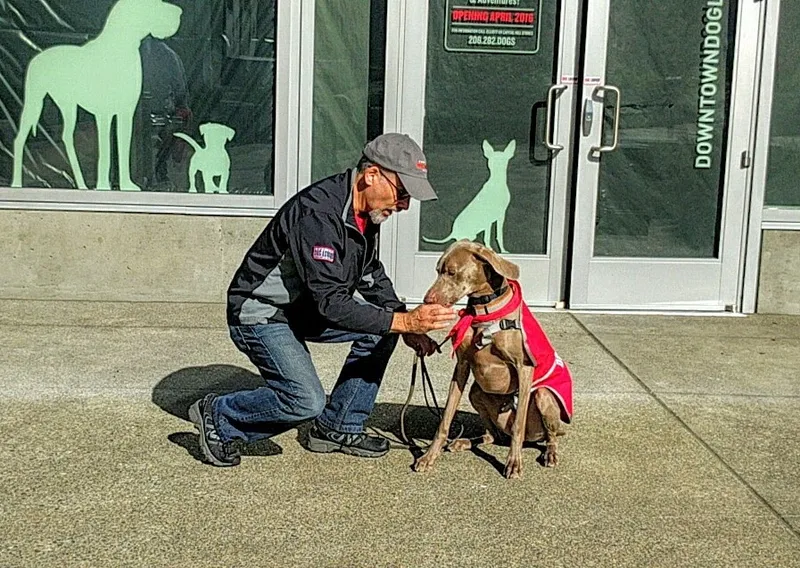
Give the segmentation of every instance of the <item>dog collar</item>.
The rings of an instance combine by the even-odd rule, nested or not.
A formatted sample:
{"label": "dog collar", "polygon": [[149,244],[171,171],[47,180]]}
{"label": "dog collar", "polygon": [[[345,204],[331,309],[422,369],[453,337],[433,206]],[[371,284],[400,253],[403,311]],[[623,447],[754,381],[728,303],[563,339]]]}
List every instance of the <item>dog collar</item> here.
{"label": "dog collar", "polygon": [[469,297],[467,305],[473,308],[477,305],[481,305],[488,304],[492,301],[502,296],[508,290],[508,286],[501,286],[501,288],[497,290],[493,291],[493,293],[489,295],[480,296],[476,297]]}
{"label": "dog collar", "polygon": [[454,326],[448,334],[446,339],[452,339],[453,347],[453,354],[461,342],[469,329],[474,324],[478,324],[496,321],[502,319],[516,310],[520,306],[522,299],[522,295],[518,283],[509,279],[509,285],[512,291],[512,295],[509,301],[503,306],[497,310],[483,315],[478,315],[474,313],[474,306],[469,307],[459,312],[460,319]]}

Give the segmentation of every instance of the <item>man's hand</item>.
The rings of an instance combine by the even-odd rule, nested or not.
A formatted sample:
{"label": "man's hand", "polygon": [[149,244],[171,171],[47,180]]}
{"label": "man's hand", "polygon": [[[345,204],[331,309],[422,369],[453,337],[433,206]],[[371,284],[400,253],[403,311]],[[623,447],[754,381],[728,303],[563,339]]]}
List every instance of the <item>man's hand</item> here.
{"label": "man's hand", "polygon": [[439,330],[447,328],[455,320],[455,311],[451,308],[447,308],[438,304],[423,304],[408,313],[396,312],[394,314],[390,331],[405,334],[425,334],[431,331]]}
{"label": "man's hand", "polygon": [[403,334],[403,339],[406,345],[413,349],[419,356],[429,356],[439,350],[437,342],[425,334]]}

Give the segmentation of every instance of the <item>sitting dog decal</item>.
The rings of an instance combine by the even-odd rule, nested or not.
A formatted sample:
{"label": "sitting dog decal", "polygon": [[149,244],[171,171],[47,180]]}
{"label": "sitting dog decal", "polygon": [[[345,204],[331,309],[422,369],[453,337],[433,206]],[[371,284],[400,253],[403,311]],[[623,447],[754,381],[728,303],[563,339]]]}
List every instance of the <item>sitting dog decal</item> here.
{"label": "sitting dog decal", "polygon": [[[199,129],[205,143],[205,147],[201,146],[190,137],[183,133],[178,132],[173,135],[187,141],[195,150],[189,165],[189,192],[193,193],[197,192],[195,179],[198,172],[202,174],[205,193],[227,193],[227,187],[230,174],[231,161],[226,148],[226,143],[234,137],[235,131],[227,126],[215,123],[206,123],[201,125]],[[215,178],[219,178],[219,183],[215,183]]]}

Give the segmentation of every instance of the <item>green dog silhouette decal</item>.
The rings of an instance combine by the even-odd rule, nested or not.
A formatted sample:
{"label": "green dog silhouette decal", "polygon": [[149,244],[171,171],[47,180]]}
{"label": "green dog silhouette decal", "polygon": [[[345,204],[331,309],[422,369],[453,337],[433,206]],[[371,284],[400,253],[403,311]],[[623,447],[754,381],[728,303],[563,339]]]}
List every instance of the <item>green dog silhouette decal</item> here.
{"label": "green dog silhouette decal", "polygon": [[[189,192],[196,193],[196,173],[201,172],[203,180],[205,193],[228,193],[227,188],[230,172],[230,158],[225,147],[226,143],[234,137],[235,131],[227,126],[215,123],[206,123],[201,125],[199,129],[205,143],[205,147],[201,146],[194,140],[186,134],[178,132],[173,135],[182,139],[193,147],[195,152],[190,161],[189,168]],[[214,181],[217,176],[220,180],[218,184]]]}
{"label": "green dog silhouette decal", "polygon": [[32,59],[27,70],[25,82],[25,99],[18,132],[14,144],[12,187],[22,187],[22,167],[24,146],[31,131],[35,135],[45,99],[48,94],[63,116],[62,138],[77,187],[87,189],[74,145],[74,133],[79,106],[94,115],[97,127],[99,152],[98,157],[97,190],[110,190],[111,126],[115,117],[119,157],[119,184],[121,190],[141,190],[130,178],[130,151],[134,114],[142,89],[142,65],[139,50],[140,42],[149,35],[159,39],[171,37],[179,30],[182,12],[181,7],[159,0],[119,0],[111,9],[103,29],[97,37],[80,46],[60,45],[46,49]]}
{"label": "green dog silhouette decal", "polygon": [[503,229],[507,210],[510,203],[510,193],[507,183],[507,170],[509,161],[514,155],[516,147],[516,141],[512,139],[503,151],[496,151],[487,140],[483,140],[482,146],[484,155],[486,157],[490,174],[489,178],[471,201],[455,218],[450,234],[443,239],[437,240],[421,237],[424,242],[436,244],[442,244],[452,240],[465,239],[475,241],[480,233],[484,232],[484,245],[489,247],[491,242],[492,226],[496,225],[496,239],[501,253],[508,253],[504,246]]}

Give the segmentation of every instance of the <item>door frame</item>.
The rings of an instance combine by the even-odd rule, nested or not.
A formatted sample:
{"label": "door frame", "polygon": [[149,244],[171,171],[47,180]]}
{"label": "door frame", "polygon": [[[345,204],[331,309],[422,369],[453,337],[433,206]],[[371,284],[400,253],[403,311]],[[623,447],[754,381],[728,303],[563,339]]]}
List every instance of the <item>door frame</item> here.
{"label": "door frame", "polygon": [[[581,0],[563,0],[558,11],[558,40],[555,46],[556,70],[557,79],[567,79],[560,92],[554,92],[552,114],[554,144],[563,146],[562,150],[554,152],[551,166],[546,253],[537,255],[508,254],[503,256],[512,261],[525,264],[523,271],[534,272],[535,288],[545,290],[537,296],[533,291],[525,295],[530,305],[563,307],[566,280],[569,195],[572,155],[572,115],[578,89],[576,84]],[[422,144],[425,107],[429,4],[427,0],[401,0],[388,3],[384,130],[407,133]],[[389,218],[381,227],[381,257],[403,301],[415,303],[421,302],[421,293],[407,293],[414,281],[424,276],[413,274],[419,261],[429,264],[441,253],[418,251],[420,203],[413,201],[409,211]],[[432,269],[428,277],[432,283],[435,275]]]}

